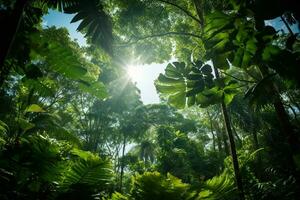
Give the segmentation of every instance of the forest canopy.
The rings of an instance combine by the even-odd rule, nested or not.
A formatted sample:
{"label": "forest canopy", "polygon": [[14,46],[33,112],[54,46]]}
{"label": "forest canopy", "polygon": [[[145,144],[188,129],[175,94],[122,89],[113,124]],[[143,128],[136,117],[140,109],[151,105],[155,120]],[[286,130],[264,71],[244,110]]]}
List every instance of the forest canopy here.
{"label": "forest canopy", "polygon": [[[300,195],[300,43],[300,11],[296,0],[125,0],[0,0],[0,22],[2,26],[0,41],[0,199],[6,200],[11,199],[58,199],[145,200],[249,200],[298,199]],[[133,78],[140,75],[137,64],[150,64],[165,63],[165,69],[153,82],[161,102],[145,105],[141,99],[141,92]],[[67,28],[43,25],[43,17],[54,11],[72,15],[71,23],[77,23],[77,31],[84,35],[87,43],[83,46],[73,39]]]}

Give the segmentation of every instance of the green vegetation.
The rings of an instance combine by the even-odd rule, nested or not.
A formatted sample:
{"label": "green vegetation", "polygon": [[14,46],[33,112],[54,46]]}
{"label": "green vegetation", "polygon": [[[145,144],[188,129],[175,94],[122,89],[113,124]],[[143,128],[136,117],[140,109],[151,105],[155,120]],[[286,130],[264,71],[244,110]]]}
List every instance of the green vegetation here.
{"label": "green vegetation", "polygon": [[[300,51],[299,31],[291,29],[292,25],[300,26],[300,14],[296,1],[264,0],[98,0],[51,0],[0,0],[0,22],[3,28],[0,39],[0,199],[74,199],[129,200],[285,200],[300,199],[300,83],[299,79]],[[140,91],[127,74],[126,67],[132,64],[168,63],[171,59],[176,60],[166,65],[165,72],[159,75],[154,83],[161,100],[159,104],[144,105],[140,98]],[[81,47],[71,39],[66,28],[42,27],[42,17],[53,9],[73,16],[72,22],[80,22],[77,30],[84,34],[88,45]],[[277,24],[281,20],[286,30],[278,30]],[[272,23],[265,21],[275,19]]]}

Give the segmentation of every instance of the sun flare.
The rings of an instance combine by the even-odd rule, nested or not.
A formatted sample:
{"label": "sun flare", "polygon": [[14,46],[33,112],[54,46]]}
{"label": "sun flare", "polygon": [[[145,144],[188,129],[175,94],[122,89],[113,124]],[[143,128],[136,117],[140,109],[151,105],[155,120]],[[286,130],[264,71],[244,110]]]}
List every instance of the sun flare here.
{"label": "sun flare", "polygon": [[143,74],[143,72],[141,66],[131,65],[130,64],[127,68],[127,73],[129,77],[132,81],[136,81],[140,79],[141,79],[141,78]]}

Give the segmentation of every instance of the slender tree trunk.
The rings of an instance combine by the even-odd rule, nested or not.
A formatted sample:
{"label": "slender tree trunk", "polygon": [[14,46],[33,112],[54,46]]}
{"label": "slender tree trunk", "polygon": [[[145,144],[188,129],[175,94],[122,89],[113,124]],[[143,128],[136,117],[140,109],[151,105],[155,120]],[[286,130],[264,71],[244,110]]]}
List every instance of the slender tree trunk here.
{"label": "slender tree trunk", "polygon": [[295,154],[299,154],[300,152],[300,146],[299,140],[290,122],[287,114],[284,108],[282,101],[281,101],[279,96],[278,96],[276,101],[275,101],[273,105],[274,105],[278,120],[281,127],[282,131],[285,135],[291,147],[293,153]]}
{"label": "slender tree trunk", "polygon": [[237,132],[233,124],[231,122],[231,128],[232,126],[233,133],[235,137],[238,142],[238,145],[241,145],[242,143],[242,141]]}
{"label": "slender tree trunk", "polygon": [[224,152],[222,150],[221,139],[220,132],[218,131],[216,131],[217,140],[217,144],[219,152],[219,153]]}
{"label": "slender tree trunk", "polygon": [[[238,159],[236,151],[235,143],[232,131],[228,112],[225,104],[223,99],[221,106],[224,121],[227,133],[229,138],[230,144],[231,153],[233,164],[236,181],[239,196],[240,200],[244,200],[245,199],[242,181],[240,173]],[[204,27],[204,17],[203,0],[193,0],[193,2],[195,6],[197,14],[198,15],[201,22],[200,21],[200,25],[201,31]],[[214,69],[216,78],[220,78],[219,73],[217,69],[216,68]]]}
{"label": "slender tree trunk", "polygon": [[230,155],[228,142],[228,138],[226,134],[226,128],[223,130],[221,130],[222,137],[225,151],[227,157],[228,156]]}
{"label": "slender tree trunk", "polygon": [[[211,125],[215,127],[216,133],[216,139],[219,153],[223,153],[222,154],[224,153],[222,146],[222,139],[225,139],[222,136],[222,134],[219,126],[215,124],[212,118],[210,119],[212,124]],[[224,145],[224,150],[227,151],[225,150],[226,148]],[[227,155],[229,155],[229,150],[228,153]],[[225,140],[226,142],[226,139]]]}
{"label": "slender tree trunk", "polygon": [[218,124],[217,125],[219,134],[221,134],[222,139],[225,152],[226,156],[230,155],[229,151],[229,147],[226,133],[222,130]]}
{"label": "slender tree trunk", "polygon": [[[257,133],[257,132],[256,128],[253,128],[251,132],[252,132],[253,141],[254,147],[254,151],[258,150],[260,147],[258,140]],[[262,169],[262,157],[260,153],[258,153],[257,157],[257,161],[256,163],[257,169]],[[261,170],[257,170],[257,173],[259,177],[262,177],[263,176],[263,172]]]}
{"label": "slender tree trunk", "polygon": [[1,40],[0,38],[1,43],[0,48],[0,87],[2,87],[7,75],[8,75],[10,71],[10,67],[5,67],[4,64],[5,60],[9,53],[11,49],[22,20],[23,13],[27,3],[28,3],[28,0],[17,0],[16,2],[13,10],[7,21],[3,22],[8,26],[2,31]]}
{"label": "slender tree trunk", "polygon": [[207,114],[209,119],[210,124],[210,128],[212,136],[213,142],[213,150],[216,151],[216,139],[214,133],[213,127],[213,123],[210,115],[208,111],[207,110]]}
{"label": "slender tree trunk", "polygon": [[[299,188],[300,180],[300,175],[298,163],[294,160],[300,157],[300,142],[298,137],[292,125],[289,120],[289,117],[285,109],[279,93],[276,85],[274,82],[270,82],[270,90],[271,96],[275,97],[274,98],[273,103],[281,131],[289,144],[291,152],[291,153],[287,158],[289,163],[290,163],[292,170],[292,175],[295,177],[296,181],[296,185],[298,185],[298,192],[295,193],[295,197],[299,197],[300,193],[300,186]],[[268,69],[263,66],[259,66],[260,71],[263,78],[269,75]]]}
{"label": "slender tree trunk", "polygon": [[221,107],[225,125],[226,126],[226,130],[229,138],[230,143],[230,147],[233,164],[236,181],[237,186],[240,199],[240,200],[244,200],[245,199],[244,194],[242,181],[240,173],[239,165],[236,150],[234,138],[231,127],[230,122],[230,121],[226,106],[224,102],[224,100],[221,104]]}
{"label": "slender tree trunk", "polygon": [[[224,100],[222,100],[221,107],[223,118],[226,130],[229,140],[231,153],[234,171],[237,187],[240,200],[244,200],[245,199],[243,185],[239,167],[238,156],[237,157],[236,147],[233,134],[232,127],[230,121],[229,114],[225,104]],[[220,76],[217,68],[214,67],[215,75],[217,79],[221,77]]]}
{"label": "slender tree trunk", "polygon": [[[286,137],[289,144],[294,155],[300,154],[300,143],[298,138],[294,130],[292,125],[289,120],[289,117],[285,109],[278,91],[276,86],[274,82],[270,82],[270,89],[271,95],[275,97],[273,103],[276,113],[281,129],[282,132],[285,136]],[[260,71],[263,78],[268,76],[269,74],[268,69],[262,66],[259,66]]]}
{"label": "slender tree trunk", "polygon": [[122,191],[123,183],[123,178],[125,165],[124,160],[125,151],[126,143],[126,139],[125,134],[123,140],[122,154],[122,158],[123,160],[121,161],[121,165],[120,180],[120,191]]}
{"label": "slender tree trunk", "polygon": [[213,150],[216,151],[216,139],[213,131],[211,131],[213,142]]}

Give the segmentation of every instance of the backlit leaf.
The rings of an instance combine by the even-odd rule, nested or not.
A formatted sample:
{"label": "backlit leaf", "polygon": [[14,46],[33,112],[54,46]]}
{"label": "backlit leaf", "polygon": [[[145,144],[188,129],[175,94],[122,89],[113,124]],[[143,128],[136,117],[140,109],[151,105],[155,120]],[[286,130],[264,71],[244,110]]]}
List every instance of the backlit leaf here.
{"label": "backlit leaf", "polygon": [[34,112],[38,113],[41,112],[45,112],[45,110],[38,105],[36,104],[32,104],[26,108],[25,112]]}

